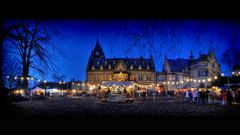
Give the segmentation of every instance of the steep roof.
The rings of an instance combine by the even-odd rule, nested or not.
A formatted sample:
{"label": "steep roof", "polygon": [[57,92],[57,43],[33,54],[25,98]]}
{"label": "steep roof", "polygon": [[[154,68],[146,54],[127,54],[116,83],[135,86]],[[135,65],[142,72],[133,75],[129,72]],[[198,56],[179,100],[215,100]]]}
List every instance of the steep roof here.
{"label": "steep roof", "polygon": [[192,61],[191,62],[190,64],[192,65],[198,63],[200,61],[206,61],[208,56],[209,55],[203,54],[201,54],[200,57]]}
{"label": "steep roof", "polygon": [[100,44],[99,40],[97,40],[94,50],[92,52],[90,57],[95,58],[105,58],[105,56],[102,48]]}
{"label": "steep roof", "polygon": [[186,66],[187,68],[190,62],[190,60],[189,59],[177,58],[179,59],[174,60],[176,59],[168,59],[169,67],[170,65],[171,72],[182,72],[182,69],[185,69]]}
{"label": "steep roof", "polygon": [[127,70],[130,70],[131,66],[133,66],[133,69],[131,70],[138,69],[140,65],[142,69],[151,70],[155,70],[154,64],[152,59],[135,58],[107,58],[105,59],[92,59],[92,60],[89,64],[87,68],[89,70],[91,70],[93,65],[96,70],[101,68],[99,67],[102,66],[103,66],[103,69],[108,69],[109,64],[110,65],[112,70],[113,69],[117,66],[117,64],[121,63],[125,66]]}

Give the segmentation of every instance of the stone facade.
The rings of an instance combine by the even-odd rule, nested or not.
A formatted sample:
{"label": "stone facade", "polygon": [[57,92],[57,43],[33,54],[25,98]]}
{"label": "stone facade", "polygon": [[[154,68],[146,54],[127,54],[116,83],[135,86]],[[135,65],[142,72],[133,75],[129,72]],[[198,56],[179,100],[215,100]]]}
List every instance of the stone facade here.
{"label": "stone facade", "polygon": [[210,83],[220,75],[220,65],[217,60],[214,54],[214,50],[209,50],[208,54],[204,54],[200,53],[198,59],[194,59],[192,52],[191,53],[189,59],[178,58],[176,59],[168,59],[166,55],[165,58],[163,66],[163,72],[157,73],[157,81],[158,85],[162,85],[164,86],[166,90],[171,90],[178,89],[186,87],[200,87],[200,84],[201,85],[205,87],[210,85]]}
{"label": "stone facade", "polygon": [[98,40],[96,44],[96,45],[89,58],[87,68],[87,84],[90,85],[101,85],[103,81],[104,83],[105,81],[120,82],[125,82],[130,81],[134,82],[139,85],[153,85],[155,84],[156,76],[155,68],[152,56],[151,55],[150,59],[146,59],[142,57],[138,58],[106,58]]}

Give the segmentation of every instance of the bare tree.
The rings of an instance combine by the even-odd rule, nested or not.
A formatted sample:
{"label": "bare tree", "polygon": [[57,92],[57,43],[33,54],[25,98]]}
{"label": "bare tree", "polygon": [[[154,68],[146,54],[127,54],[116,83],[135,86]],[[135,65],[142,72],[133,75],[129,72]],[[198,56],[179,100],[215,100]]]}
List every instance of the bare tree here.
{"label": "bare tree", "polygon": [[29,75],[29,69],[33,69],[37,71],[42,74],[46,73],[47,70],[53,66],[52,62],[50,61],[52,60],[54,56],[54,52],[59,51],[61,47],[53,42],[55,38],[59,37],[60,33],[55,25],[49,21],[41,20],[21,20],[19,21],[15,21],[18,22],[12,25],[13,29],[11,29],[7,36],[6,40],[6,44],[10,53],[11,53],[16,56],[15,57],[19,64],[21,64],[23,80],[23,87],[26,91],[28,88],[28,82],[27,78]]}
{"label": "bare tree", "polygon": [[234,67],[235,66],[239,64],[240,64],[240,48],[238,42],[238,31],[234,31],[232,34],[228,48],[222,53],[222,62],[226,64],[229,72],[231,73]]}
{"label": "bare tree", "polygon": [[54,80],[54,81],[59,82],[64,80],[65,78],[66,80],[66,76],[64,74],[58,73],[54,73],[53,72],[52,77]]}
{"label": "bare tree", "polygon": [[[105,36],[105,38],[111,40],[114,47],[110,47],[111,51],[109,52],[114,52],[114,48],[118,52],[121,50],[127,56],[138,53],[138,55],[147,56],[151,54],[157,59],[158,63],[162,63],[162,59],[166,52],[172,55],[176,55],[181,52],[180,45],[185,28],[185,24],[180,21],[176,20],[171,20],[161,19],[151,18],[153,19],[141,20],[119,20],[116,27],[111,26],[112,23],[110,21],[106,23],[101,35],[102,37]],[[117,39],[122,43],[126,43],[120,45],[116,40]],[[114,33],[108,33],[108,31],[113,31],[111,30],[115,29]]]}
{"label": "bare tree", "polygon": [[4,85],[10,89],[12,89],[12,88],[17,86],[17,80],[18,82],[17,78],[18,80],[17,75],[18,77],[21,73],[20,74],[21,70],[17,62],[12,58],[10,61],[6,62],[4,62],[2,72],[3,70],[3,75]]}

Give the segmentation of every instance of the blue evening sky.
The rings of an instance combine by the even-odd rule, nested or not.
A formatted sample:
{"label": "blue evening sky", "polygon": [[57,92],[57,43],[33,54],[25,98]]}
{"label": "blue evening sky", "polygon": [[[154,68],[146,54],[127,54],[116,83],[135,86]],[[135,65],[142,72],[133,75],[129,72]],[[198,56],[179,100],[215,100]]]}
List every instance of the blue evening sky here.
{"label": "blue evening sky", "polygon": [[[98,20],[93,19],[83,20],[71,20],[54,20],[55,24],[60,30],[64,36],[60,43],[63,48],[63,52],[62,57],[58,57],[54,59],[55,63],[59,68],[59,73],[66,75],[66,82],[73,78],[76,80],[86,80],[86,68],[89,56],[96,43],[98,38],[106,57],[123,57],[121,58],[130,57],[138,57],[142,56],[145,58],[149,58],[151,53],[153,55],[155,66],[157,71],[162,71],[162,67],[165,53],[170,58],[174,59],[179,57],[184,58],[189,58],[190,52],[192,50],[195,58],[199,58],[199,52],[207,53],[209,48],[214,48],[215,54],[221,65],[222,72],[227,73],[226,65],[223,64],[221,60],[221,55],[226,48],[230,44],[230,40],[233,32],[236,31],[239,33],[239,27],[237,28],[230,20],[193,20],[189,19],[179,20],[159,20],[156,26],[153,22],[153,27],[148,27],[149,36],[140,36],[139,40],[137,40],[136,44],[132,44],[135,38],[132,33],[144,33],[143,25],[147,23],[147,20],[118,20],[114,19]],[[51,77],[35,75],[36,77],[41,79],[46,78],[51,81]],[[174,33],[170,30],[174,29]],[[154,41],[152,42],[146,42],[148,41]]]}

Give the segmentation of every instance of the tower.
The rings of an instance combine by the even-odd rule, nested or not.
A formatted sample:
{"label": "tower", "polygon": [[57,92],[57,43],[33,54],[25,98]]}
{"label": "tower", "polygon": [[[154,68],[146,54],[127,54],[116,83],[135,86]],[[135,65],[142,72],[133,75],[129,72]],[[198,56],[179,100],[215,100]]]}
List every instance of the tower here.
{"label": "tower", "polygon": [[92,52],[90,58],[103,58],[104,60],[105,56],[104,53],[100,45],[100,43],[98,39],[95,46],[95,47]]}
{"label": "tower", "polygon": [[189,58],[192,62],[194,59],[194,58],[192,50],[191,50]]}
{"label": "tower", "polygon": [[167,56],[166,53],[164,59],[163,72],[169,73],[167,72],[170,72],[170,66],[168,62]]}

